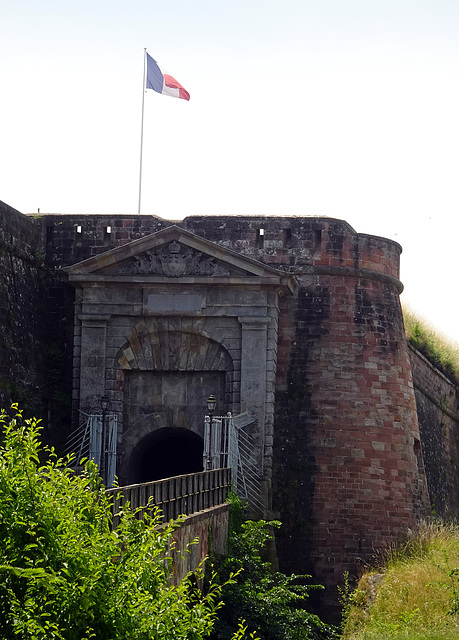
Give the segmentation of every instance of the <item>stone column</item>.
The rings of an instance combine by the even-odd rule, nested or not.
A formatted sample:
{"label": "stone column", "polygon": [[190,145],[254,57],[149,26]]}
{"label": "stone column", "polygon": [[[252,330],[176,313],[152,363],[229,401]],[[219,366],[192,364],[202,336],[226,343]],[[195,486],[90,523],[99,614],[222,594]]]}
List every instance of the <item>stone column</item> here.
{"label": "stone column", "polygon": [[107,325],[111,317],[110,315],[81,314],[79,318],[82,324],[81,337],[80,391],[80,409],[88,414],[93,410],[101,411],[101,397],[105,394],[106,342]]}

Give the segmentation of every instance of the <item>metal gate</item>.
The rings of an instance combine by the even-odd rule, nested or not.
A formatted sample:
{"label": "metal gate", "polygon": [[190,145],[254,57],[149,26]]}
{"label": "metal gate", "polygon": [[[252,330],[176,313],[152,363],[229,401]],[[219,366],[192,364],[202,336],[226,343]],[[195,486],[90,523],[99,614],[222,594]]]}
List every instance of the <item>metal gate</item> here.
{"label": "metal gate", "polygon": [[230,467],[233,488],[239,497],[262,514],[265,510],[265,502],[261,486],[261,479],[258,469],[257,460],[253,454],[255,442],[252,436],[244,431],[244,427],[253,421],[246,413],[234,417],[230,415],[213,417],[211,425],[209,416],[205,416],[203,463],[203,469],[214,469]]}
{"label": "metal gate", "polygon": [[70,435],[66,445],[66,453],[76,453],[75,462],[78,466],[82,458],[92,459],[99,468],[102,477],[107,488],[113,487],[116,474],[117,434],[118,426],[117,419],[117,415],[113,414],[84,414],[86,418],[84,423]]}

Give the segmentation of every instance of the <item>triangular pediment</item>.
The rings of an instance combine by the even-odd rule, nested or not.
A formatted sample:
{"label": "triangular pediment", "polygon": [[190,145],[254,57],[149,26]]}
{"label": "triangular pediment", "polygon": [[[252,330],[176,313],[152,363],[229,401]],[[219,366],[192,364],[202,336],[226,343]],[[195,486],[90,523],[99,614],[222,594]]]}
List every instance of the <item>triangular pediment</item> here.
{"label": "triangular pediment", "polygon": [[274,283],[292,279],[290,275],[220,246],[179,227],[173,225],[162,230],[90,258],[64,269],[72,282],[82,282],[106,280],[123,281],[131,277],[151,280],[156,279],[207,278],[260,279]]}

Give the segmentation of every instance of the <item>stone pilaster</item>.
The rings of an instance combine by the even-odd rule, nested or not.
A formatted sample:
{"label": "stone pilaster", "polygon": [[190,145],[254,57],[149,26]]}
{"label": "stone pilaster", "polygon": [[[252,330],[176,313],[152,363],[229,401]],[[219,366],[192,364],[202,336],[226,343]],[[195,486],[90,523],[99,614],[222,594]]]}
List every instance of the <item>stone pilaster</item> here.
{"label": "stone pilaster", "polygon": [[83,314],[78,317],[82,323],[81,332],[81,357],[80,380],[80,409],[88,414],[92,410],[100,410],[101,406],[101,398],[105,392],[105,370],[106,342],[107,326],[111,316],[107,315],[101,315]]}
{"label": "stone pilaster", "polygon": [[238,317],[242,327],[241,348],[241,411],[248,411],[254,418],[258,425],[257,434],[257,457],[262,464],[262,458],[264,446],[266,408],[267,346],[267,329],[270,321],[269,317],[252,316]]}

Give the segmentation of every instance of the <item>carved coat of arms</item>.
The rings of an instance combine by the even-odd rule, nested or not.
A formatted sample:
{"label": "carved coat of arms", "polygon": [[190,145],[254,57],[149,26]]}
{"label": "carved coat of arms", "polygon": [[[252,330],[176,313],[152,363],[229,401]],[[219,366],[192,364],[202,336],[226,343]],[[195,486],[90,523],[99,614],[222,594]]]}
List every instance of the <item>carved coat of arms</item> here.
{"label": "carved coat of arms", "polygon": [[229,271],[221,265],[212,257],[206,256],[199,252],[189,249],[183,252],[181,245],[176,241],[172,241],[168,246],[155,251],[151,250],[147,251],[143,254],[136,257],[135,262],[122,268],[122,272],[128,274],[148,274],[161,275],[171,277],[179,277],[187,275],[229,275]]}

